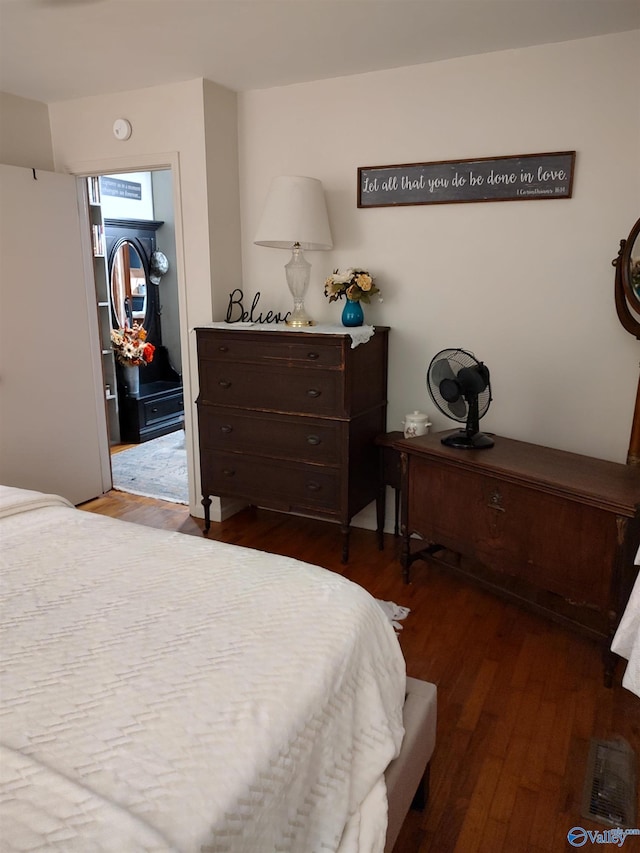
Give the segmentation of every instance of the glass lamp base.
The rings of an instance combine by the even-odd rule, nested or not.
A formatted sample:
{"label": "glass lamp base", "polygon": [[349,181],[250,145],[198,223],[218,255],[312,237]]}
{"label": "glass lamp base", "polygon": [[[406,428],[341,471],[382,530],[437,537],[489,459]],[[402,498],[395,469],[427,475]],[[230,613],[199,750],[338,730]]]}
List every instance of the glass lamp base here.
{"label": "glass lamp base", "polygon": [[307,327],[315,324],[314,321],[309,318],[305,310],[303,301],[299,297],[294,299],[294,308],[285,321],[286,324],[291,327]]}
{"label": "glass lamp base", "polygon": [[314,324],[305,311],[304,300],[309,284],[311,264],[304,258],[300,245],[296,243],[293,248],[291,260],[285,266],[287,281],[293,300],[294,308],[285,322],[289,327],[306,327]]}
{"label": "glass lamp base", "polygon": [[303,320],[291,317],[285,320],[285,324],[291,327],[306,327],[315,325],[315,321],[309,319]]}

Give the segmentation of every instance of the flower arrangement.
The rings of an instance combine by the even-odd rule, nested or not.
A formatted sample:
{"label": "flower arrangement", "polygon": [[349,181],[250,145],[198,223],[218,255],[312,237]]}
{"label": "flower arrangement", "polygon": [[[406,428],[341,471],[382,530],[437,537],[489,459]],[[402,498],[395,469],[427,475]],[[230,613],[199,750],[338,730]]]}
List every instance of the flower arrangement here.
{"label": "flower arrangement", "polygon": [[153,360],[155,346],[147,341],[147,332],[143,327],[134,322],[132,329],[128,327],[111,331],[111,342],[118,362],[126,366],[145,366]]}
{"label": "flower arrangement", "polygon": [[331,303],[345,296],[352,301],[361,301],[365,303],[370,303],[370,296],[381,292],[374,283],[373,278],[368,271],[357,268],[350,268],[342,272],[336,269],[333,274],[326,279],[324,288],[325,294]]}

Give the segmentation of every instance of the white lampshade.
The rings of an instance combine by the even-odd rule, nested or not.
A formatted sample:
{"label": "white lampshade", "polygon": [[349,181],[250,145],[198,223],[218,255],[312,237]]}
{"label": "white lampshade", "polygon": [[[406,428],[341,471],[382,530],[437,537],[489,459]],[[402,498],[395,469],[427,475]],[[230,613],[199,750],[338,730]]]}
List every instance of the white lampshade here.
{"label": "white lampshade", "polygon": [[275,248],[290,249],[297,243],[302,250],[330,250],[333,246],[322,184],[319,179],[300,176],[280,176],[273,179],[270,188],[254,242],[258,245]]}

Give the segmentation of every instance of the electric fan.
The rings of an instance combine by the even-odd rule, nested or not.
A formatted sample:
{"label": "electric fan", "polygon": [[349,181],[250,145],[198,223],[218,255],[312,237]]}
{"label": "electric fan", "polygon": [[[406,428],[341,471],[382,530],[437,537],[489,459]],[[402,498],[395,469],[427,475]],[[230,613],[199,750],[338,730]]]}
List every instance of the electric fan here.
{"label": "electric fan", "polygon": [[432,359],[427,372],[426,382],[429,393],[434,402],[443,413],[454,420],[466,423],[466,427],[442,439],[442,443],[455,448],[470,449],[480,449],[494,446],[494,440],[479,430],[479,420],[487,413],[491,400],[490,374],[488,368],[471,353],[460,348],[442,350]]}

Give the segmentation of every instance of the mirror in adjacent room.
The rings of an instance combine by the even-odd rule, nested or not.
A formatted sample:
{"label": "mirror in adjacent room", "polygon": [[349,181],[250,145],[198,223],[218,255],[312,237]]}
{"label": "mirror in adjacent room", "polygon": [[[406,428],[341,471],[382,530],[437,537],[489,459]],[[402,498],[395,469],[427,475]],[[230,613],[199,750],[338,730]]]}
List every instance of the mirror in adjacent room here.
{"label": "mirror in adjacent room", "polygon": [[113,311],[119,327],[127,326],[132,327],[135,321],[142,326],[145,320],[147,307],[147,281],[143,261],[136,247],[129,240],[124,240],[117,248],[113,258],[111,273],[111,290]]}

